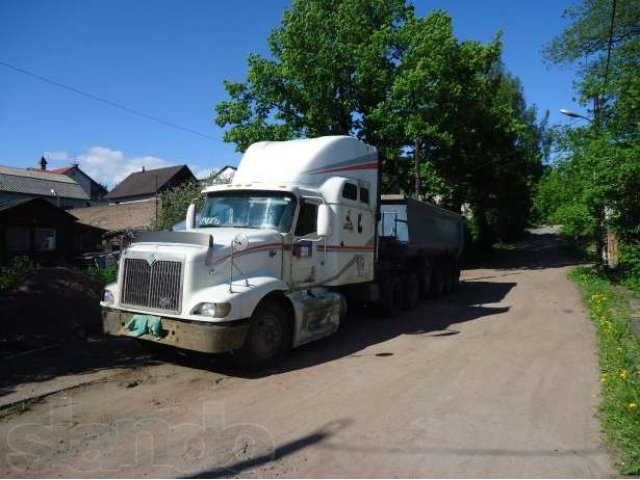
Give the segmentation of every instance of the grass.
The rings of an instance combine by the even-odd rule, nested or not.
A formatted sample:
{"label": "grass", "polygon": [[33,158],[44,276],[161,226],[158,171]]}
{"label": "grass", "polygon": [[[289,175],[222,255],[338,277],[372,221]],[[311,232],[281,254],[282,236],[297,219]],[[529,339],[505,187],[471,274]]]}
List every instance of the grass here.
{"label": "grass", "polygon": [[640,344],[630,327],[629,291],[613,285],[607,277],[591,268],[582,266],[570,272],[569,276],[579,287],[591,321],[596,329],[601,374],[600,378],[602,399],[600,407],[600,417],[605,439],[620,451],[620,473],[627,475],[640,475]]}
{"label": "grass", "polygon": [[0,420],[15,416],[19,416],[31,410],[31,407],[35,404],[41,401],[41,399],[36,398],[32,399],[29,399],[22,401],[10,406],[5,409],[0,410]]}

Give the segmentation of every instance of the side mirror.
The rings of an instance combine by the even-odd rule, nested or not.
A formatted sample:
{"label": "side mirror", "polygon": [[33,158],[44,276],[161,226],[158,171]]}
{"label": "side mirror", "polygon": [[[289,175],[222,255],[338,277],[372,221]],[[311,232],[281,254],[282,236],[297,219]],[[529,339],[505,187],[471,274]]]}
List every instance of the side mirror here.
{"label": "side mirror", "polygon": [[195,211],[196,207],[194,203],[191,203],[188,208],[187,211],[185,223],[185,230],[187,231],[194,230],[195,228],[195,223],[196,213]]}
{"label": "side mirror", "polygon": [[331,236],[332,232],[331,217],[331,211],[328,205],[324,204],[318,205],[317,224],[316,234],[321,237],[326,237]]}

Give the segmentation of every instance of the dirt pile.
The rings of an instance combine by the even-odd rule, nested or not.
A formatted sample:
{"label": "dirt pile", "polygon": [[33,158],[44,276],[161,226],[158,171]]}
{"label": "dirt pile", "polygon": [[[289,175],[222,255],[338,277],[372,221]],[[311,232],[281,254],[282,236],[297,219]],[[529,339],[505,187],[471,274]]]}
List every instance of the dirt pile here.
{"label": "dirt pile", "polygon": [[20,283],[7,291],[0,294],[0,339],[11,342],[23,340],[31,343],[37,338],[60,339],[83,338],[89,334],[94,334],[100,332],[101,318],[99,302],[102,290],[102,284],[77,271],[60,267],[53,268],[41,268],[34,270]]}

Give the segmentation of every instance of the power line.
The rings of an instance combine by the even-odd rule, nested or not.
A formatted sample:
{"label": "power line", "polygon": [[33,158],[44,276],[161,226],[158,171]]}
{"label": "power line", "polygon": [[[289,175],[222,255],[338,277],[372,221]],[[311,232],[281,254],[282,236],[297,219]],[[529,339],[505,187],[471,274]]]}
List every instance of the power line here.
{"label": "power line", "polygon": [[188,133],[220,142],[221,140],[212,136],[177,124],[151,115],[90,93],[51,79],[0,60],[0,65],[22,74],[67,90],[79,95],[124,111],[162,124]]}

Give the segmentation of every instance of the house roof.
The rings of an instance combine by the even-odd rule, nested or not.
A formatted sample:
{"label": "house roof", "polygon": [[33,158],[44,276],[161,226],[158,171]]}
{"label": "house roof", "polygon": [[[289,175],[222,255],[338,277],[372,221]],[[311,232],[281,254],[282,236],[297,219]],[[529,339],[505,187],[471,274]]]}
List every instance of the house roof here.
{"label": "house roof", "polygon": [[104,229],[109,231],[114,230],[139,230],[151,228],[155,218],[156,204],[155,200],[144,201],[124,204],[110,205],[106,205],[74,209],[70,212],[83,223]]}
{"label": "house roof", "polygon": [[25,199],[19,199],[6,202],[0,203],[0,216],[16,208],[32,203],[39,204],[39,208],[45,208],[50,210],[63,217],[65,217],[74,222],[78,220],[72,215],[66,211],[57,207],[51,203],[41,198],[29,198]]}
{"label": "house roof", "polygon": [[212,174],[211,179],[215,179],[222,178],[226,180],[231,179],[237,170],[237,168],[235,167],[230,165],[226,165],[221,169],[213,175]]}
{"label": "house roof", "polygon": [[189,168],[185,165],[174,166],[137,172],[131,174],[120,183],[113,188],[104,198],[112,200],[120,198],[153,195],[160,190],[176,176],[180,174],[190,177],[195,181],[195,178]]}
{"label": "house roof", "polygon": [[54,169],[46,170],[49,172],[59,174],[65,174],[73,170],[74,167],[72,166],[68,167],[66,167]]}
{"label": "house roof", "polygon": [[108,190],[102,185],[82,170],[80,168],[78,164],[71,165],[71,166],[48,170],[48,172],[74,177],[74,171],[82,175],[88,179],[92,183],[92,188],[96,188],[100,192],[100,196],[106,194]]}
{"label": "house roof", "polygon": [[33,195],[44,197],[56,197],[51,191],[53,189],[60,198],[67,198],[74,199],[89,200],[89,196],[76,181],[64,175],[40,170],[36,170],[22,169],[10,167],[0,166],[0,191]]}

